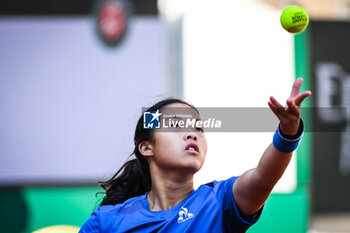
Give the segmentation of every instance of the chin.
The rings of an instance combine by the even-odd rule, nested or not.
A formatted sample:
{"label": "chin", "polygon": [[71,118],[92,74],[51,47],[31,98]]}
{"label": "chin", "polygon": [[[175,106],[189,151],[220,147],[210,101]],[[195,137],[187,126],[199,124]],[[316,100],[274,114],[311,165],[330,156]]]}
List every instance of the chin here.
{"label": "chin", "polygon": [[203,165],[202,163],[197,163],[193,162],[189,164],[186,164],[186,171],[188,168],[188,170],[192,172],[190,173],[194,173],[193,174],[197,172],[201,169]]}

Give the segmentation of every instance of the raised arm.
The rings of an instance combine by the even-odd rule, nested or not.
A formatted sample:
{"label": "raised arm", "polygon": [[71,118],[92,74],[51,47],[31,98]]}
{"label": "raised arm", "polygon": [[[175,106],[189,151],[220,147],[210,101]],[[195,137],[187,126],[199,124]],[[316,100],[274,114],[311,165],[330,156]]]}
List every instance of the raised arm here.
{"label": "raised arm", "polygon": [[[243,215],[249,216],[257,212],[262,207],[272,190],[274,186],[282,176],[291,159],[293,152],[285,152],[290,149],[285,150],[284,146],[279,146],[276,140],[274,138],[274,142],[269,145],[263,154],[256,168],[249,170],[240,176],[234,184],[233,187],[233,194],[238,207]],[[302,124],[300,124],[300,113],[302,100],[311,95],[311,91],[305,91],[299,94],[300,87],[302,83],[302,78],[298,78],[295,82],[292,89],[290,97],[288,99],[285,107],[280,104],[272,95],[268,104],[270,108],[280,121],[279,129],[280,135],[287,141],[296,141],[302,132]]]}

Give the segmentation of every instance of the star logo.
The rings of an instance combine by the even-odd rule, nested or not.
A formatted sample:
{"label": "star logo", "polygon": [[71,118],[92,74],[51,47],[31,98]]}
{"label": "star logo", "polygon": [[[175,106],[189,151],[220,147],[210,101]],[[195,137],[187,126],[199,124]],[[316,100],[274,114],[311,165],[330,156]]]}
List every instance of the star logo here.
{"label": "star logo", "polygon": [[160,118],[161,114],[158,109],[156,112],[144,112],[143,117],[143,125],[145,129],[159,129],[161,127],[161,123]]}
{"label": "star logo", "polygon": [[155,113],[151,113],[151,114],[153,117],[151,121],[152,123],[156,118],[158,122],[159,120],[159,116],[161,116],[161,112],[160,114],[158,109]]}

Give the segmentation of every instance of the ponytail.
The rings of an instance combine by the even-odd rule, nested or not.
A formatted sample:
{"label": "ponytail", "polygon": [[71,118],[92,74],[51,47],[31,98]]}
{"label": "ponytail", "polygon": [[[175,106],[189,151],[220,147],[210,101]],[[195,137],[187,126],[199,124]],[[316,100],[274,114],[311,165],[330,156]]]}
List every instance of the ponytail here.
{"label": "ponytail", "polygon": [[147,161],[142,155],[141,159],[138,158],[127,161],[120,169],[110,180],[103,182],[99,182],[100,186],[105,190],[105,196],[102,201],[100,205],[114,205],[118,203],[124,203],[127,199],[145,194],[146,192],[150,191],[151,185],[151,180],[149,166]]}

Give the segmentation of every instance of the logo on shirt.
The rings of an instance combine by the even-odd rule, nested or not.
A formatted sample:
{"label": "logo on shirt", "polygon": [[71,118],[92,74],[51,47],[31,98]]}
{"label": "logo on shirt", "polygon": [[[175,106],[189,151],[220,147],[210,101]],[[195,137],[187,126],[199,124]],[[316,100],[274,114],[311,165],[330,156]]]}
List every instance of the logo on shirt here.
{"label": "logo on shirt", "polygon": [[181,209],[178,214],[179,214],[178,223],[181,223],[194,217],[194,214],[190,213],[188,213],[188,209],[183,207],[181,207],[182,211]]}

